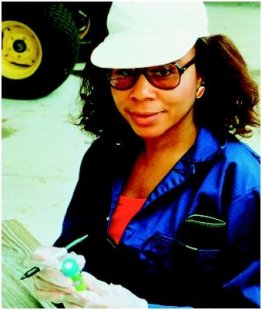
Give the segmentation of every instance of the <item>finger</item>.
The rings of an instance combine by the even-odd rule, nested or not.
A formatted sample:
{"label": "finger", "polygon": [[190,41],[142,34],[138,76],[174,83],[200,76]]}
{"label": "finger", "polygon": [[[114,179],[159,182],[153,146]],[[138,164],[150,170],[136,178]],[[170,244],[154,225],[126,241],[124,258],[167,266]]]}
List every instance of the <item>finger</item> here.
{"label": "finger", "polygon": [[66,254],[67,252],[66,248],[62,248],[46,246],[39,246],[39,247],[35,249],[31,256],[31,259],[37,261],[41,262],[42,261],[48,260],[59,253],[61,253],[61,256]]}
{"label": "finger", "polygon": [[94,291],[104,292],[104,291],[108,290],[108,284],[106,282],[99,280],[95,277],[89,273],[85,272],[82,272],[82,277],[83,275],[84,280],[86,283],[89,290]]}
{"label": "finger", "polygon": [[35,276],[35,280],[42,285],[50,286],[60,288],[71,288],[73,287],[73,283],[71,279],[70,278],[63,275],[59,270],[46,268]]}
{"label": "finger", "polygon": [[95,292],[94,292],[86,290],[81,292],[76,292],[72,294],[69,294],[65,295],[64,300],[64,302],[67,302],[83,308],[93,307],[97,308],[98,307],[103,307],[104,305],[100,296]]}
{"label": "finger", "polygon": [[62,303],[65,297],[65,294],[60,292],[52,292],[41,290],[36,289],[35,291],[34,289],[34,294],[38,300],[48,301],[56,303]]}
{"label": "finger", "polygon": [[82,308],[82,307],[76,304],[68,302],[64,302],[63,300],[63,303],[66,309],[67,308]]}
{"label": "finger", "polygon": [[66,255],[68,251],[64,248],[40,247],[42,248],[40,248],[36,249],[34,253],[31,256],[29,263],[29,265],[35,265],[43,268],[47,267],[51,267],[56,269],[60,269],[61,265],[61,262]]}
{"label": "finger", "polygon": [[52,284],[49,284],[43,281],[42,283],[41,280],[36,280],[34,284],[34,289],[37,290],[41,290],[49,292],[59,292],[64,294],[67,293],[71,293],[75,291],[74,287],[59,287]]}

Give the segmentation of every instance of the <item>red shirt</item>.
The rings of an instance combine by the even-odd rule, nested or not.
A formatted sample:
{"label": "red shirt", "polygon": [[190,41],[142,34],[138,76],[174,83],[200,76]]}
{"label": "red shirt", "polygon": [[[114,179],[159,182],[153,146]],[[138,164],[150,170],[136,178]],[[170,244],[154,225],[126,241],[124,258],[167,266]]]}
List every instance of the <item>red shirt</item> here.
{"label": "red shirt", "polygon": [[114,212],[111,220],[109,229],[109,233],[112,239],[118,244],[124,231],[126,227],[130,221],[141,208],[146,200],[146,198],[132,198],[124,196],[120,196],[118,203]]}

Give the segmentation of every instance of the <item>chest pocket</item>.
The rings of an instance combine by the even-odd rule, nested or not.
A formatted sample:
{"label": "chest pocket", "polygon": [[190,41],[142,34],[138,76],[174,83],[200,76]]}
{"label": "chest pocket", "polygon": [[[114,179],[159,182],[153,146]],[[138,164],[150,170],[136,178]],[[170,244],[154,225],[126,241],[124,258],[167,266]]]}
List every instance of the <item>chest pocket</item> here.
{"label": "chest pocket", "polygon": [[148,268],[148,272],[155,275],[163,281],[171,281],[180,285],[190,285],[194,286],[204,281],[208,282],[208,279],[218,278],[221,264],[222,250],[225,245],[226,227],[226,223],[221,219],[203,215],[195,214],[187,218],[182,224],[175,239],[171,238],[159,233],[155,234],[143,244],[142,252],[145,260],[147,260]]}

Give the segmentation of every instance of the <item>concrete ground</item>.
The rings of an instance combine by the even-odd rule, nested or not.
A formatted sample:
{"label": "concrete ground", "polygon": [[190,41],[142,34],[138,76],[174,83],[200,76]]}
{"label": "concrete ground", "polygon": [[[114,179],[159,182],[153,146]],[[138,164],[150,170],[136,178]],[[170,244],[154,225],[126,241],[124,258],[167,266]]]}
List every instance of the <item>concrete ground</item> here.
{"label": "concrete ground", "polygon": [[17,218],[43,243],[48,244],[52,243],[60,231],[63,216],[73,191],[77,179],[80,162],[83,155],[90,143],[90,138],[83,134],[77,126],[71,124],[69,114],[76,112],[78,92],[80,79],[72,75],[67,79],[65,83],[48,96],[37,100],[17,100],[3,99],[3,145],[2,204],[2,219]]}
{"label": "concrete ground", "polygon": [[[69,118],[70,113],[75,114],[79,108],[77,101],[80,82],[78,77],[71,75],[61,86],[48,96],[37,100],[20,100],[2,99],[2,106],[2,220],[9,219],[17,219],[25,225],[42,244],[51,244],[56,239],[60,232],[62,220],[76,183],[81,159],[93,139],[82,133],[79,128],[71,124]],[[254,76],[258,80],[260,73],[260,42],[259,29],[260,21],[259,2],[255,3],[243,4],[229,2],[225,3],[208,3],[208,12],[210,19],[210,33],[224,33],[231,37],[240,49],[247,61]],[[260,145],[259,132],[248,142],[255,150],[260,151]]]}

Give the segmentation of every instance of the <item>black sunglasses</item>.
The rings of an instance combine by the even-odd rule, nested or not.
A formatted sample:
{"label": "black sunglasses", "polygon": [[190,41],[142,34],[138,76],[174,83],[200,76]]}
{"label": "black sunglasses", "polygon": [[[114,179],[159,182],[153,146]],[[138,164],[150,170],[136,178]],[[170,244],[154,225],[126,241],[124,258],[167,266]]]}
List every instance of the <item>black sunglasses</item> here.
{"label": "black sunglasses", "polygon": [[182,67],[175,62],[159,66],[141,68],[129,69],[113,69],[107,70],[107,75],[110,86],[118,90],[125,90],[129,89],[134,86],[140,75],[143,74],[152,85],[157,88],[164,90],[168,90],[173,89],[179,85],[181,79],[181,75],[194,63],[196,58],[195,57]]}

